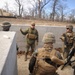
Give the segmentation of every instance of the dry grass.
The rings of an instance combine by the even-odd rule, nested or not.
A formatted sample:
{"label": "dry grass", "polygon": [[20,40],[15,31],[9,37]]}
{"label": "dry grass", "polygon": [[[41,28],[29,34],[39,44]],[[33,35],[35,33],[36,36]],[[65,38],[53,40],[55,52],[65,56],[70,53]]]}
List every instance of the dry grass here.
{"label": "dry grass", "polygon": [[51,21],[41,20],[32,20],[22,19],[10,18],[0,18],[0,24],[4,23],[2,22],[4,21],[8,21],[12,24],[32,24],[30,23],[35,22],[37,26],[38,25],[51,25],[58,26],[56,25],[60,26],[70,24],[74,25],[74,24],[66,22],[58,22],[54,21],[56,22]]}

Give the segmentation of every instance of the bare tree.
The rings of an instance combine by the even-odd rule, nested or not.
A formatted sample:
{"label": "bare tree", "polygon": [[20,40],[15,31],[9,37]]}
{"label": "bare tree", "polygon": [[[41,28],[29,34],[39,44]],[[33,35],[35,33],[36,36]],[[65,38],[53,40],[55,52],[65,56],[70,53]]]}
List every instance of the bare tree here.
{"label": "bare tree", "polygon": [[30,0],[28,0],[29,2],[32,6],[32,8],[28,8],[30,13],[33,19],[35,16],[36,13],[37,15],[37,8],[36,7],[37,5],[35,0],[33,0],[33,4]]}
{"label": "bare tree", "polygon": [[[54,22],[55,14],[56,14],[56,10],[58,7],[60,3],[61,5],[61,1],[67,1],[65,0],[53,0],[52,9],[51,18]],[[61,7],[62,11],[63,9],[63,7]],[[62,12],[63,15],[63,10]],[[63,19],[63,16],[62,17]]]}
{"label": "bare tree", "polygon": [[24,9],[22,3],[22,1],[20,0],[15,0],[18,6],[18,11],[19,17],[22,17],[23,9]]}
{"label": "bare tree", "polygon": [[37,1],[38,5],[38,17],[41,18],[42,11],[43,9],[51,0],[37,0],[38,2]]}
{"label": "bare tree", "polygon": [[42,11],[42,18],[45,19],[46,17],[46,13],[44,9]]}
{"label": "bare tree", "polygon": [[32,16],[34,16],[38,18],[42,18],[42,14],[44,7],[52,0],[33,0],[34,2],[34,4],[32,4],[30,0],[29,0],[29,4],[30,2],[33,7],[32,12]]}
{"label": "bare tree", "polygon": [[61,20],[62,22],[64,19],[64,17],[66,13],[64,13],[64,9],[65,11],[67,7],[66,4],[62,4],[58,6],[57,11],[59,12]]}
{"label": "bare tree", "polygon": [[7,2],[5,2],[5,6],[4,6],[6,11],[9,12],[9,6]]}
{"label": "bare tree", "polygon": [[35,3],[35,15],[39,14],[38,15],[38,18],[41,18],[42,15],[41,15],[43,8],[52,0],[37,0]]}
{"label": "bare tree", "polygon": [[58,3],[58,0],[52,0],[54,1],[53,4],[52,11],[51,18],[54,22],[55,12],[57,11],[55,11],[57,3]]}

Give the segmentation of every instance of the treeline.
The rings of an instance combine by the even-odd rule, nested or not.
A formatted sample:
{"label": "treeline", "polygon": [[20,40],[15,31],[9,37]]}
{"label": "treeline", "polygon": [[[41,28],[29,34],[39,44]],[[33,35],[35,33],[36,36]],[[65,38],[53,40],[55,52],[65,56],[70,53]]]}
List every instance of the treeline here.
{"label": "treeline", "polygon": [[[75,9],[69,9],[69,8],[66,3],[67,3],[68,0],[26,0],[28,1],[28,5],[29,5],[31,6],[27,8],[26,6],[25,8],[25,1],[23,0],[15,0],[15,4],[16,3],[14,7],[16,10],[17,11],[12,10],[12,12],[9,7],[9,9],[8,10],[9,4],[6,4],[6,10],[13,13],[17,18],[21,18],[32,19],[41,19],[55,21],[66,21],[73,22],[74,24],[75,20]],[[17,9],[15,7],[16,5]]]}

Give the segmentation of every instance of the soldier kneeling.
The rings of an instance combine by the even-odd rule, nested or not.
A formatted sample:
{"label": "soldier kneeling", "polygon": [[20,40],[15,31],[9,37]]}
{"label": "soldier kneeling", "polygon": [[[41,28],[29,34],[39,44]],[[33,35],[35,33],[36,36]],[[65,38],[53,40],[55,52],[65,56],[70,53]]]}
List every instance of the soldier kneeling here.
{"label": "soldier kneeling", "polygon": [[55,43],[55,36],[53,35],[54,34],[49,32],[45,34],[42,41],[43,41],[44,44],[42,48],[40,48],[34,52],[31,58],[29,63],[29,67],[30,75],[56,75],[56,70],[58,66],[59,65],[63,65],[64,63],[64,62],[61,58],[61,56],[59,52],[54,49],[53,48],[53,43]]}

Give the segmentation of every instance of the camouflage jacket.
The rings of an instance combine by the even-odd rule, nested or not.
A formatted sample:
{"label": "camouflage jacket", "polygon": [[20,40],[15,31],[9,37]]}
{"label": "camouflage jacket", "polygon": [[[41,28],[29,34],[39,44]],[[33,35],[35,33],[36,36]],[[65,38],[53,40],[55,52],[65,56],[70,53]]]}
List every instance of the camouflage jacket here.
{"label": "camouflage jacket", "polygon": [[39,60],[40,59],[44,60],[43,59],[47,58],[51,59],[51,61],[57,64],[62,65],[63,64],[62,59],[60,52],[54,49],[49,47],[50,46],[44,45],[44,47],[37,49],[39,50],[35,50],[34,54],[33,52],[33,56],[34,56]]}
{"label": "camouflage jacket", "polygon": [[[24,31],[20,30],[23,35],[26,35],[26,40],[28,44],[34,44],[36,40],[38,43],[38,36],[39,38],[38,31],[36,29],[32,29],[31,27],[29,28],[28,29]],[[35,39],[32,39],[28,38],[29,33],[30,34],[35,36]],[[32,37],[32,36],[31,35],[31,37]]]}
{"label": "camouflage jacket", "polygon": [[67,48],[68,47],[72,47],[74,45],[75,41],[75,32],[67,33],[68,32],[64,33],[63,34],[61,37],[62,42],[63,41]]}
{"label": "camouflage jacket", "polygon": [[33,55],[35,56],[36,54],[36,62],[35,66],[36,70],[35,68],[34,71],[35,75],[38,75],[36,74],[41,75],[47,75],[45,74],[50,75],[54,75],[55,71],[56,73],[57,64],[60,65],[64,64],[62,59],[60,59],[60,53],[59,53],[55,50],[50,48],[49,46],[49,48],[45,47],[47,48],[42,47],[44,48],[39,48]]}

